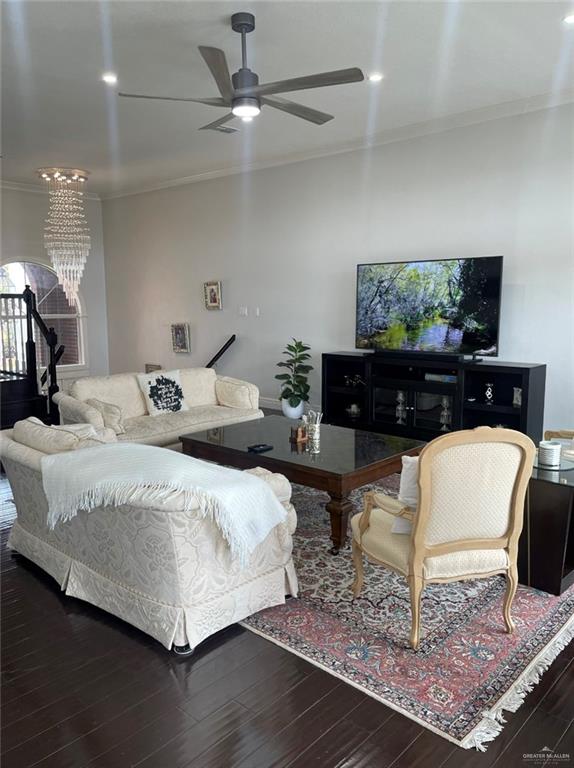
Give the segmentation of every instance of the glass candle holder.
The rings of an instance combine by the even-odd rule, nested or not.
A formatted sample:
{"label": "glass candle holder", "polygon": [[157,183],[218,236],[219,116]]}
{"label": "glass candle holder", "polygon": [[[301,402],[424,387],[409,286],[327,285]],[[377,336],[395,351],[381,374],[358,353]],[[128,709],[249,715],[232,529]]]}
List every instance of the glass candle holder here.
{"label": "glass candle holder", "polygon": [[309,424],[307,428],[308,442],[308,448],[310,453],[315,454],[320,452],[320,424]]}
{"label": "glass candle holder", "polygon": [[494,405],[494,394],[495,392],[494,383],[485,383],[484,395],[485,405]]}

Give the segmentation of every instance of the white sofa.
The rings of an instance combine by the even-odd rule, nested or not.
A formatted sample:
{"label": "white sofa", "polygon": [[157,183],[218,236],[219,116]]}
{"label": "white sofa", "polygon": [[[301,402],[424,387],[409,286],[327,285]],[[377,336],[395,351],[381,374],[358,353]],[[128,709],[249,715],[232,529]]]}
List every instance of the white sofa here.
{"label": "white sofa", "polygon": [[61,423],[89,423],[100,429],[104,427],[104,418],[101,412],[86,402],[91,399],[117,406],[121,409],[122,430],[118,432],[118,440],[175,448],[179,447],[178,438],[182,434],[204,430],[263,417],[263,412],[259,408],[259,390],[255,385],[241,380],[217,375],[212,368],[191,368],[178,371],[188,411],[150,416],[135,373],[128,373],[97,377],[87,377],[74,381],[67,393],[58,392],[54,397],[60,412]]}
{"label": "white sofa", "polygon": [[[287,594],[297,595],[297,580],[291,557],[293,532],[296,526],[296,514],[290,502],[291,487],[283,476],[261,469],[249,470],[269,484],[287,511],[287,523],[276,526],[254,551],[247,568],[242,569],[231,559],[228,546],[215,524],[199,516],[193,503],[185,509],[182,499],[158,507],[141,500],[135,505],[99,508],[88,513],[80,512],[68,522],[59,522],[52,531],[47,526],[47,503],[42,486],[41,465],[42,452],[16,441],[12,429],[0,432],[0,454],[10,482],[17,510],[17,519],[11,530],[9,546],[34,562],[51,575],[68,595],[87,601],[121,618],[152,636],[168,648],[186,652],[215,632],[267,607],[283,603]],[[75,436],[61,433],[60,439],[74,440]]]}

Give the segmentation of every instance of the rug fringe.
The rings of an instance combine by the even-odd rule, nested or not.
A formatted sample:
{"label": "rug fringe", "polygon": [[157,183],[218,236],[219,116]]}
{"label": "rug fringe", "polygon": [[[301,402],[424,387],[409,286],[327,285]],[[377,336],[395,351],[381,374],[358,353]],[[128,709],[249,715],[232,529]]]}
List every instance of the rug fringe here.
{"label": "rug fringe", "polygon": [[525,698],[539,682],[544,672],[548,669],[559,654],[574,639],[574,616],[570,619],[552,640],[529,665],[515,683],[501,698],[495,707],[485,713],[482,720],[462,742],[461,746],[466,749],[474,748],[482,752],[486,751],[486,744],[492,741],[500,734],[506,722],[502,711],[516,712],[523,703]]}

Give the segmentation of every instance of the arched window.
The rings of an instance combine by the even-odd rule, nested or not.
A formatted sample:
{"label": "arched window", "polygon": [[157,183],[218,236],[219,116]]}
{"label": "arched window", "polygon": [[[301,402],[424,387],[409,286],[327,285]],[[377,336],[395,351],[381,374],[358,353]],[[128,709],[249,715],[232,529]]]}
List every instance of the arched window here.
{"label": "arched window", "polygon": [[[53,327],[58,336],[58,343],[64,345],[65,350],[59,366],[83,365],[85,361],[82,326],[82,315],[79,303],[70,305],[54,271],[47,266],[31,262],[11,262],[0,267],[0,293],[21,293],[28,284],[36,297],[37,309],[48,327]],[[5,308],[3,301],[1,321],[2,325],[3,359],[8,355],[19,357],[23,355],[23,340],[16,337],[22,334],[14,331],[22,323],[15,323],[16,317],[10,316],[10,310]],[[48,360],[48,348],[41,333],[35,326],[34,337],[36,342],[37,358],[39,368],[46,367]],[[8,370],[24,370],[25,360],[14,360]]]}

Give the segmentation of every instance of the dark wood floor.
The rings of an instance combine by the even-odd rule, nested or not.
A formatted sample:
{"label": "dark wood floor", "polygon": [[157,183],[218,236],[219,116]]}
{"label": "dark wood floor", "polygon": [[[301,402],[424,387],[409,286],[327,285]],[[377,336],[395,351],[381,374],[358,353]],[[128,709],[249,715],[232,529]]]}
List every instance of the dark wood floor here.
{"label": "dark wood floor", "polygon": [[239,627],[232,627],[207,641],[189,658],[182,660],[130,626],[80,601],[64,597],[53,580],[32,564],[4,548],[14,511],[6,481],[0,481],[1,515],[2,633],[2,768],[82,768],[125,768],[136,765],[148,768],[206,768],[290,766],[294,767],[413,768],[474,768],[528,766],[522,755],[547,747],[574,754],[572,721],[574,713],[573,645],[561,654],[516,714],[508,716],[508,725],[485,754],[462,750],[292,654]]}

